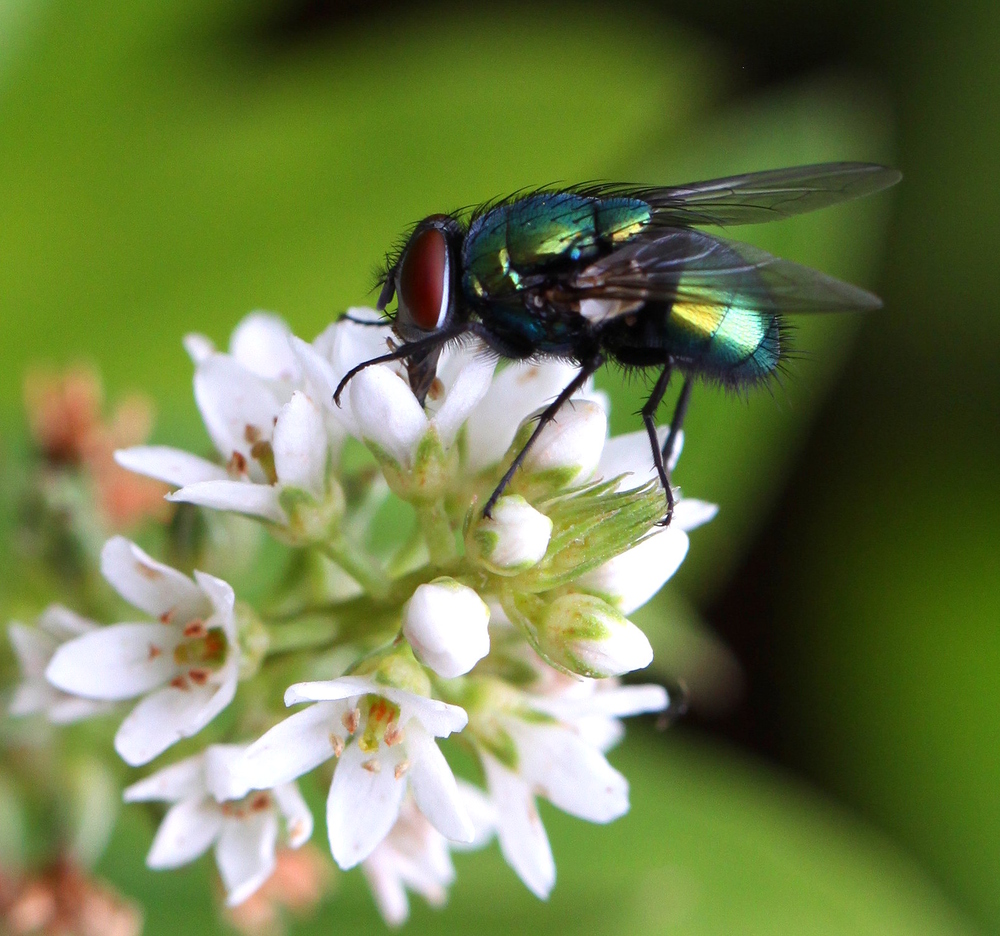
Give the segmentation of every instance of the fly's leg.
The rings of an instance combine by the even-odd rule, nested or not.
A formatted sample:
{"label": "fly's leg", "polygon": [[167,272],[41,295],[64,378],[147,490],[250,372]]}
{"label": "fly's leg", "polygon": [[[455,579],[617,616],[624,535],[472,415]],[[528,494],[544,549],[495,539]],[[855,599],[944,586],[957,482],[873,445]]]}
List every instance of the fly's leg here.
{"label": "fly's leg", "polygon": [[527,454],[547,424],[551,422],[564,403],[597,371],[604,361],[603,356],[599,355],[582,365],[581,370],[552,403],[542,413],[535,428],[522,449],[517,455],[484,506],[483,517],[491,518],[493,508],[523,462]]}
{"label": "fly's leg", "polygon": [[641,410],[641,415],[650,443],[654,465],[665,492],[667,507],[666,515],[660,524],[665,526],[669,524],[673,512],[674,502],[669,477],[660,448],[655,421],[655,413],[664,396],[670,380],[672,371],[671,365],[667,365],[661,372],[651,392],[650,396]]}
{"label": "fly's leg", "polygon": [[[655,427],[653,427],[651,437],[654,450],[654,460],[665,484],[667,493],[668,511],[661,524],[666,527],[671,522],[674,506],[674,499],[672,489],[669,482],[669,473],[675,444],[684,422],[690,399],[693,382],[691,377],[686,377],[677,401],[667,437],[661,452],[658,448],[655,435]],[[647,423],[647,431],[650,431],[650,423]]]}
{"label": "fly's leg", "polygon": [[333,398],[335,405],[341,406],[340,397],[345,387],[354,376],[361,371],[371,366],[407,358],[420,354],[425,354],[443,346],[463,332],[459,330],[452,330],[400,346],[390,353],[373,358],[358,365],[349,370],[341,380],[334,393]]}
{"label": "fly's leg", "polygon": [[662,450],[663,459],[669,466],[673,458],[673,451],[687,412],[693,383],[693,379],[689,376],[685,380],[676,404],[668,435]]}
{"label": "fly's leg", "polygon": [[374,320],[356,318],[345,312],[336,321],[347,321],[358,325],[370,327],[385,327],[392,324],[391,319],[387,318],[383,318]]}

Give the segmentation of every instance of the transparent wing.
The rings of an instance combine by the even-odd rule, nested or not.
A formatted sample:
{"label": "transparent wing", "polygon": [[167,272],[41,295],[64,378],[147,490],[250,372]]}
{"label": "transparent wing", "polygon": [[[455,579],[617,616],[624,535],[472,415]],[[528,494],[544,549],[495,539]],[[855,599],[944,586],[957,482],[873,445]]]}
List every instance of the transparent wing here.
{"label": "transparent wing", "polygon": [[612,184],[585,186],[576,190],[581,194],[599,198],[630,197],[642,199],[652,206],[655,224],[690,225],[735,225],[761,223],[809,212],[880,191],[897,183],[902,177],[900,171],[876,164],[848,162],[812,165],[746,174],[670,187],[643,187]]}
{"label": "transparent wing", "polygon": [[872,310],[881,307],[881,301],[872,293],[807,267],[783,260],[755,247],[718,238],[697,230],[677,229],[662,234],[654,240],[638,241],[610,254],[579,272],[565,284],[576,300],[588,298],[620,300],[625,311],[629,302],[657,300],[677,302],[736,305],[742,308],[769,313],[795,313]]}

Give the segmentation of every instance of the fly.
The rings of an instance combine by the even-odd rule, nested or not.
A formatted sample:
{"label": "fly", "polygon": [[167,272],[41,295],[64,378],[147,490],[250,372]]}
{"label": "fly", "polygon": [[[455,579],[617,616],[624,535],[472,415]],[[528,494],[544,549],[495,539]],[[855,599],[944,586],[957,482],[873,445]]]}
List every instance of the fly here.
{"label": "fly", "polygon": [[[355,373],[374,364],[404,359],[413,392],[422,404],[435,376],[440,351],[450,342],[474,334],[496,355],[509,360],[570,359],[580,370],[538,419],[538,424],[483,507],[487,517],[540,434],[561,408],[605,362],[657,371],[653,388],[641,412],[667,503],[664,524],[672,518],[674,500],[666,465],[686,414],[694,381],[698,378],[738,389],[762,383],[775,372],[785,355],[784,314],[876,309],[881,300],[867,291],[752,247],[701,231],[699,225],[729,226],[778,220],[877,192],[900,181],[898,170],[868,163],[830,163],[748,174],[672,187],[599,184],[522,194],[477,208],[467,220],[457,214],[433,214],[417,224],[386,268],[377,305],[380,312],[396,297],[398,310],[390,317],[401,345],[348,371],[335,391],[335,402]],[[664,446],[658,443],[654,416],[675,371],[684,379]]]}

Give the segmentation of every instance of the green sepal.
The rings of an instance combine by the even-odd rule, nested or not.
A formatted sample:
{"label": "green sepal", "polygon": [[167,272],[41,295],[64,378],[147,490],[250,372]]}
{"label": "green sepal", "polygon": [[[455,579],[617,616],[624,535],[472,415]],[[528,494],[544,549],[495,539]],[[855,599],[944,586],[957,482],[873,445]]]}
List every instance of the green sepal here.
{"label": "green sepal", "polygon": [[322,542],[332,537],[339,526],[345,510],[345,498],[343,489],[336,479],[329,477],[326,495],[321,500],[307,490],[290,486],[283,487],[279,494],[279,503],[288,518],[288,522],[284,527],[276,526],[272,528],[277,539],[295,546]]}
{"label": "green sepal", "polygon": [[432,697],[432,685],[426,670],[416,659],[409,644],[401,642],[382,649],[360,660],[350,671],[351,675],[369,676],[377,684],[406,691],[421,696]]}
{"label": "green sepal", "polygon": [[546,555],[541,562],[508,581],[510,591],[542,592],[570,585],[581,576],[634,547],[648,535],[662,518],[665,510],[663,491],[655,481],[639,489],[616,491],[619,478],[578,489],[545,504],[545,512],[553,522],[553,529]]}

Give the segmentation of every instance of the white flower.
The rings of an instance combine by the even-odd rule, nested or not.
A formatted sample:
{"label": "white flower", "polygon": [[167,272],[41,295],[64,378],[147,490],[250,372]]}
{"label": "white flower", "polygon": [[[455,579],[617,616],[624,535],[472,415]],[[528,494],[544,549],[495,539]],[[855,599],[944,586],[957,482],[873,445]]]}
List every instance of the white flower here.
{"label": "white flower", "polygon": [[230,703],[236,691],[239,661],[233,591],[226,582],[201,572],[194,572],[194,580],[155,560],[122,536],[107,541],[100,557],[103,575],[125,599],[155,618],[158,623],[122,623],[93,630],[58,647],[44,673],[51,684],[68,693],[96,700],[121,700],[144,696],[123,722],[114,738],[117,752],[131,765],[145,764],[181,739],[196,734]]}
{"label": "white flower", "polygon": [[[263,407],[253,423],[249,412],[236,416],[235,423],[245,419],[242,436],[230,438],[223,444],[230,448],[228,469],[181,451],[163,446],[141,446],[116,452],[116,461],[131,470],[180,487],[166,499],[260,517],[280,525],[288,524],[290,519],[281,495],[287,489],[305,492],[318,503],[324,499],[329,442],[320,410],[305,393],[296,390],[286,404],[269,409]],[[246,381],[257,380],[245,374]],[[232,366],[227,362],[220,371]],[[264,390],[261,382],[256,389]]]}
{"label": "white flower", "polygon": [[542,619],[536,623],[538,646],[550,661],[580,675],[601,678],[619,675],[649,666],[653,656],[652,648],[644,633],[616,609],[600,598],[589,594],[569,593],[556,597],[544,610]]}
{"label": "white flower", "polygon": [[447,889],[454,879],[454,870],[450,855],[451,850],[468,850],[484,846],[496,831],[496,818],[492,803],[481,791],[460,779],[457,784],[459,797],[474,826],[474,838],[468,843],[451,843],[436,830],[419,810],[411,796],[407,796],[402,805],[398,819],[390,832],[362,864],[362,869],[384,919],[391,926],[401,925],[409,915],[408,889],[418,893],[432,906],[442,906],[447,900]]}
{"label": "white flower", "polygon": [[440,370],[441,392],[440,403],[433,414],[428,416],[415,397],[405,379],[388,366],[378,365],[363,370],[353,378],[346,391],[360,438],[404,469],[413,467],[417,449],[430,432],[434,433],[443,450],[450,448],[470,413],[488,390],[497,361],[480,350],[457,348],[450,354],[457,364]]}
{"label": "white flower", "polygon": [[595,681],[566,681],[572,687],[565,696],[524,696],[524,707],[534,714],[529,718],[519,717],[517,708],[491,712],[486,729],[487,736],[502,737],[507,744],[481,744],[479,748],[502,854],[528,888],[540,898],[546,899],[555,881],[555,866],[548,840],[534,800],[539,794],[567,813],[595,823],[609,823],[629,811],[627,780],[607,762],[602,752],[618,739],[617,718],[667,708],[667,694],[660,686],[612,687],[599,692]]}
{"label": "white flower", "polygon": [[489,652],[489,608],[475,590],[448,578],[439,578],[430,583],[419,585],[403,611],[403,633],[418,659],[444,678],[453,678],[466,673]]}
{"label": "white flower", "polygon": [[173,803],[162,821],[147,858],[147,865],[154,869],[176,868],[194,860],[214,844],[216,862],[228,895],[227,904],[234,906],[246,900],[270,877],[276,867],[275,849],[279,834],[279,814],[285,821],[288,844],[296,849],[312,835],[313,817],[294,782],[243,797],[233,796],[231,768],[241,757],[246,747],[237,745],[212,745],[202,753],[165,768],[126,789],[124,795],[126,802],[155,800]]}
{"label": "white flower", "polygon": [[366,676],[347,676],[335,680],[295,684],[285,692],[285,704],[316,703],[279,723],[248,748],[239,774],[249,788],[266,788],[295,779],[332,757],[339,757],[327,802],[327,826],[332,856],[345,870],[363,861],[388,834],[397,817],[408,785],[420,810],[445,837],[459,841],[471,841],[474,830],[458,796],[455,778],[434,740],[465,728],[468,719],[464,709],[380,683]]}
{"label": "white flower", "polygon": [[536,565],[546,554],[553,527],[551,519],[534,508],[521,495],[505,495],[499,499],[494,507],[490,518],[481,517],[470,532],[480,561],[489,569],[497,574],[512,575]]}
{"label": "white flower", "polygon": [[246,317],[233,333],[230,354],[217,353],[203,336],[189,335],[185,342],[196,365],[194,384],[196,401],[210,436],[225,466],[167,446],[139,446],[117,452],[115,458],[123,467],[179,487],[168,499],[260,517],[283,526],[290,521],[281,496],[284,489],[304,491],[317,500],[323,500],[328,456],[338,451],[344,432],[327,419],[309,391],[309,382],[292,347],[290,330],[280,319],[259,312]]}
{"label": "white flower", "polygon": [[20,666],[22,679],[15,689],[9,705],[9,714],[17,716],[41,713],[55,724],[66,724],[108,712],[114,707],[111,703],[76,696],[60,691],[46,680],[45,671],[53,655],[60,646],[68,641],[97,629],[98,625],[59,605],[51,605],[39,616],[36,627],[29,627],[17,622],[9,623],[8,635]]}
{"label": "white flower", "polygon": [[409,905],[406,891],[410,889],[424,897],[431,906],[440,907],[446,902],[448,887],[454,879],[454,871],[447,840],[430,823],[419,810],[410,796],[404,800],[397,820],[392,829],[362,864],[362,869],[384,919],[392,926],[401,925],[409,916]]}

